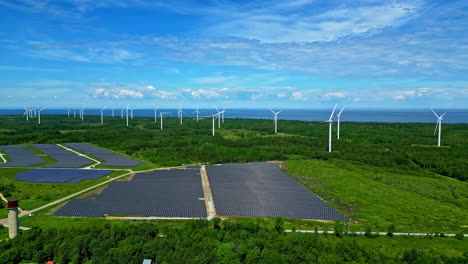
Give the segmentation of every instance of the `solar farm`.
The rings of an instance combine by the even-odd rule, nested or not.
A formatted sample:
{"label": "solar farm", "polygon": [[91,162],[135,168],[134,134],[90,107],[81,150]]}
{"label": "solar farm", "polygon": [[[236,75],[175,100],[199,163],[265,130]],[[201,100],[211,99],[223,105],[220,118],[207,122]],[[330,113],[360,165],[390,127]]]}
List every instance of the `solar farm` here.
{"label": "solar farm", "polygon": [[19,145],[13,145],[9,146],[0,146],[0,147],[6,154],[6,156],[11,160],[4,163],[0,163],[0,167],[27,167],[32,166],[46,162],[46,160],[39,156],[35,154],[35,153],[25,146]]}
{"label": "solar farm", "polygon": [[88,154],[103,161],[99,166],[122,167],[133,167],[138,165],[142,163],[142,162],[131,159],[111,152],[100,148],[95,147],[87,143],[66,143],[62,145],[64,145],[85,154]]}
{"label": "solar farm", "polygon": [[[4,156],[8,157],[9,161],[0,164],[0,167],[28,167],[46,163],[46,160],[42,156],[47,156],[55,161],[54,162],[42,165],[41,167],[48,168],[81,168],[95,164],[97,162],[85,156],[98,159],[104,161],[96,166],[123,167],[133,167],[142,163],[142,162],[125,157],[97,147],[95,147],[87,143],[64,143],[69,149],[63,147],[55,144],[33,144],[32,147],[44,154],[39,154],[35,153],[26,146],[20,145],[0,146],[0,149],[5,153]],[[76,153],[74,150],[78,151],[80,153]]]}
{"label": "solar farm", "polygon": [[78,183],[84,180],[93,180],[110,174],[114,170],[106,170],[84,169],[34,169],[18,173],[15,177],[15,180],[22,181],[27,181],[37,183]]}
{"label": "solar farm", "polygon": [[136,174],[131,181],[112,182],[101,194],[93,196],[93,199],[76,199],[72,200],[54,214],[60,216],[101,217],[107,214],[116,215],[143,216],[180,217],[185,217],[202,218],[207,216],[204,202],[202,198],[204,197],[199,168],[160,170],[145,173]]}
{"label": "solar farm", "polygon": [[49,164],[44,165],[43,167],[52,168],[78,168],[93,164],[94,162],[84,157],[80,156],[73,152],[67,150],[57,145],[53,144],[35,144],[32,146],[40,151],[50,157],[57,161],[56,162]]}
{"label": "solar farm", "polygon": [[[279,169],[278,164],[270,163],[254,163],[250,164],[226,164],[206,167],[217,215],[222,216],[273,217],[280,216],[288,218],[330,220],[349,220],[320,198]],[[102,217],[107,215],[171,217],[189,217],[198,218],[207,217],[207,211],[205,206],[200,167],[193,166],[183,169],[157,170],[150,172],[136,174],[131,181],[113,182],[101,193],[89,199],[76,199],[72,200],[54,214],[57,216],[92,217]]]}
{"label": "solar farm", "polygon": [[271,217],[280,216],[288,218],[332,220],[349,220],[316,195],[293,179],[288,175],[279,169],[278,164],[272,163],[253,163],[251,164],[225,164],[217,166],[207,166],[207,171],[216,208],[218,215],[229,216],[238,216]]}

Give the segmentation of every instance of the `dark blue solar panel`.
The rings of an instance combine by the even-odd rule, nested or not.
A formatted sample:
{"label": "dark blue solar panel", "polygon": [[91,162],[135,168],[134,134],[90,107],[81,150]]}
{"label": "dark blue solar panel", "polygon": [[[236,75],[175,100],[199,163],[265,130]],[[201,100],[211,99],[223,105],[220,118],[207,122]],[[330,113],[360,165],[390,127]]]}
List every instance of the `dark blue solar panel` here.
{"label": "dark blue solar panel", "polygon": [[32,180],[32,182],[51,182],[62,183],[67,182],[73,179],[84,175],[90,173],[90,171],[86,170],[80,170],[70,169],[68,170],[63,170],[60,172],[52,174],[42,177],[38,179]]}
{"label": "dark blue solar panel", "polygon": [[271,217],[280,216],[288,218],[310,219],[333,220],[339,219],[344,220],[349,220],[319,197],[286,174],[280,170],[277,164],[269,163],[255,163],[251,164],[226,164],[219,166],[206,166],[215,205],[218,215],[243,216]]}
{"label": "dark blue solar panel", "polygon": [[157,216],[180,217],[207,217],[204,201],[198,198],[204,197],[199,173],[199,169],[189,170],[174,169],[138,174],[129,182],[113,182],[100,194],[95,196],[94,199],[75,199],[68,203],[55,214],[62,216],[77,216],[100,217],[106,214],[115,214],[139,216]]}
{"label": "dark blue solar panel", "polygon": [[132,167],[141,164],[142,162],[131,159],[127,157],[122,156],[103,149],[98,148],[87,143],[64,143],[63,145],[74,149],[80,152],[94,157],[103,161],[99,166],[120,167]]}
{"label": "dark blue solar panel", "polygon": [[75,178],[68,182],[70,183],[78,183],[84,180],[94,180],[102,177],[114,171],[111,170],[91,170],[92,172],[88,174],[81,177]]}
{"label": "dark blue solar panel", "polygon": [[45,162],[45,160],[41,157],[34,154],[8,154],[7,157],[11,160],[3,164],[1,162],[0,167],[28,167],[34,165],[40,164]]}

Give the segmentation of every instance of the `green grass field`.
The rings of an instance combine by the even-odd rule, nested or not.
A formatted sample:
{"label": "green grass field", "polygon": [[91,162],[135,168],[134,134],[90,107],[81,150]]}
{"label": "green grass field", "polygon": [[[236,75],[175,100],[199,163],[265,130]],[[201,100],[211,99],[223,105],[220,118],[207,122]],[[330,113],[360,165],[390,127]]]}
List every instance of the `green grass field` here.
{"label": "green grass field", "polygon": [[434,175],[430,177],[410,174],[392,173],[381,169],[347,161],[337,160],[322,161],[318,160],[292,160],[286,162],[287,172],[304,185],[308,187],[337,208],[343,213],[358,223],[371,225],[374,229],[386,231],[389,224],[394,224],[399,232],[411,232],[415,231],[424,232],[459,232],[462,225],[466,225],[468,218],[468,189],[466,183],[441,176]]}

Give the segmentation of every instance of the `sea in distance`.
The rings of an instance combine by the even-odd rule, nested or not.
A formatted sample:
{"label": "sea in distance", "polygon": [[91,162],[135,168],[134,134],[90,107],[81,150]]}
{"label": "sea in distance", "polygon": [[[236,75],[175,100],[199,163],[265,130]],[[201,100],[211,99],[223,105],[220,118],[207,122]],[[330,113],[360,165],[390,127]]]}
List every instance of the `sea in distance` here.
{"label": "sea in distance", "polygon": [[[341,122],[375,122],[426,123],[435,123],[437,119],[430,109],[344,109],[341,118]],[[320,121],[324,121],[328,119],[331,113],[331,109],[285,109],[278,115],[278,119],[283,120]],[[273,115],[271,111],[267,109],[226,109],[225,118],[273,119]],[[443,119],[443,123],[468,123],[468,109],[435,109],[438,115],[446,113]],[[41,113],[41,117],[45,118],[45,115],[55,114],[62,114],[67,117],[67,109],[51,108],[46,108]],[[0,109],[0,115],[17,115],[22,116],[24,113],[24,109],[17,108],[15,109]],[[134,116],[139,116],[154,117],[154,109],[135,109],[133,112]],[[164,112],[166,117],[177,117],[177,109],[158,109],[158,119],[159,117],[159,112]],[[216,109],[199,109],[199,116],[204,118],[216,113]],[[183,109],[183,116],[189,118],[193,118],[197,115],[194,113],[195,109]],[[85,108],[85,115],[100,115],[100,109],[92,109]],[[112,108],[108,108],[103,111],[105,116],[112,116]],[[114,113],[115,117],[121,116],[121,108],[115,108]],[[336,115],[341,109],[337,108],[334,119],[336,121]],[[73,109],[70,109],[70,114],[73,118]],[[75,114],[78,116],[78,109]],[[277,111],[281,109],[273,109]]]}

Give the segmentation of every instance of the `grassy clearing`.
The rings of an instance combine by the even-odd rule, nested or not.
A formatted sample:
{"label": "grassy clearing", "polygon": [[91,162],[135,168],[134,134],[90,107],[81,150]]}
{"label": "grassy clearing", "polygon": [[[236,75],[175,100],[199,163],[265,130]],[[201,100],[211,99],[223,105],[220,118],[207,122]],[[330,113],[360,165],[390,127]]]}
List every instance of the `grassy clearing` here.
{"label": "grassy clearing", "polygon": [[468,219],[468,189],[466,183],[445,177],[440,176],[426,177],[416,175],[387,172],[381,168],[375,168],[358,164],[353,162],[338,160],[323,161],[319,160],[291,160],[286,162],[287,172],[303,184],[315,192],[357,223],[366,224],[378,230],[386,231],[390,224],[394,224],[397,228],[397,232],[433,232],[454,233],[459,232]]}

